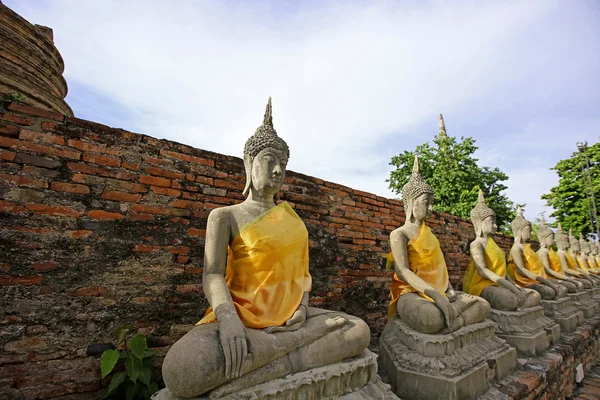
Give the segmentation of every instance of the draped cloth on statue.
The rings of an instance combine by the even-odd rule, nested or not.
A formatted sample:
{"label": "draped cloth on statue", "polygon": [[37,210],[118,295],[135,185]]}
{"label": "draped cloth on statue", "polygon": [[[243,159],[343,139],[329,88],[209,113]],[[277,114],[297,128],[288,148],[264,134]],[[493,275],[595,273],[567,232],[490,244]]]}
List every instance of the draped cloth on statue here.
{"label": "draped cloth on statue", "polygon": [[[309,273],[308,240],[308,232],[303,222],[287,202],[282,202],[242,227],[239,234],[229,245],[225,279],[238,314],[243,324],[248,327],[257,329],[282,325],[290,318],[300,305],[304,293],[311,290],[312,279]],[[216,322],[216,316],[210,307],[205,317],[195,325]]]}
{"label": "draped cloth on statue", "polygon": [[576,258],[578,266],[582,269],[586,271],[590,270],[589,269],[589,267],[586,261],[581,256],[577,256]]}
{"label": "draped cloth on statue", "polygon": [[[524,267],[535,274],[547,279],[547,277],[543,265],[539,259],[538,255],[531,248],[531,244],[527,243],[523,245],[523,257]],[[507,270],[510,277],[515,283],[522,287],[526,287],[538,283],[538,282],[520,274],[517,270],[511,253],[508,261]]]}
{"label": "draped cloth on statue", "polygon": [[[491,237],[488,237],[487,243],[485,249],[486,268],[503,278],[506,276],[506,260],[504,252],[495,242]],[[463,291],[478,297],[485,287],[492,285],[493,286],[499,286],[494,282],[481,276],[478,271],[472,256],[471,257],[471,261],[466,271],[463,281]]]}
{"label": "draped cloth on statue", "polygon": [[548,257],[549,261],[549,265],[552,270],[556,272],[561,273],[562,267],[560,259],[557,253],[554,249],[550,248],[549,251]]}
{"label": "draped cloth on statue", "polygon": [[588,257],[588,264],[589,268],[593,270],[597,270],[597,266],[594,257]]}
{"label": "draped cloth on statue", "polygon": [[565,252],[567,262],[569,269],[573,270],[577,270],[577,264],[575,259],[571,253],[569,252]]}
{"label": "draped cloth on statue", "polygon": [[[422,224],[418,234],[408,242],[407,247],[408,261],[410,270],[440,293],[445,294],[449,284],[448,272],[438,239],[425,224]],[[407,293],[417,292],[417,290],[402,280],[394,272],[390,293],[391,300],[388,310],[388,318],[390,318],[396,313],[396,305],[400,296]],[[388,255],[388,265],[394,265],[394,259],[391,251]],[[433,301],[431,298],[420,293],[426,299]]]}

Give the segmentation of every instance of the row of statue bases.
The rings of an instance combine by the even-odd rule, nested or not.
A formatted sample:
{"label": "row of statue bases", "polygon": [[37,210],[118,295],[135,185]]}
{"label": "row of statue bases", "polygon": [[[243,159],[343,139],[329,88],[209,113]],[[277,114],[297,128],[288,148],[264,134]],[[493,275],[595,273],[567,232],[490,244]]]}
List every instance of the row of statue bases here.
{"label": "row of statue bases", "polygon": [[[205,247],[203,287],[210,306],[202,320],[170,348],[162,367],[166,388],[154,395],[154,400],[195,399],[476,399],[517,368],[517,357],[536,357],[587,319],[600,313],[600,261],[598,245],[566,234],[559,226],[555,234],[543,220],[538,231],[540,247],[536,253],[531,247],[531,224],[520,209],[511,227],[515,238],[508,259],[491,237],[495,230],[495,212],[485,204],[482,191],[471,215],[476,237],[470,246],[471,261],[463,280],[463,291],[453,290],[439,242],[425,222],[432,208],[433,189],[421,178],[417,156],[409,182],[401,190],[407,221],[391,233],[388,265],[394,269],[387,323],[379,342],[380,374],[376,355],[367,348],[371,337],[368,325],[356,316],[307,306],[312,280],[308,268],[308,231],[288,202],[278,202],[278,193],[284,181],[289,149],[273,128],[270,98],[262,124],[244,145],[244,163],[246,171],[245,202],[213,210],[208,217]],[[575,375],[581,380],[584,372],[580,364]]]}

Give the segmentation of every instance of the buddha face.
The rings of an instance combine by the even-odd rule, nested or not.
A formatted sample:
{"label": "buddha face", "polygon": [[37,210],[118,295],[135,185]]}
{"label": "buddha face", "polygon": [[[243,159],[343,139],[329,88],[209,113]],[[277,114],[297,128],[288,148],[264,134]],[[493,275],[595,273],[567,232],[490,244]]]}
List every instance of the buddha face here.
{"label": "buddha face", "polygon": [[544,242],[547,247],[551,247],[555,242],[554,240],[554,236],[549,234],[544,238]]}
{"label": "buddha face", "polygon": [[561,237],[557,235],[556,243],[559,250],[567,250],[569,246],[568,238],[564,237]]}
{"label": "buddha face", "polygon": [[279,191],[285,179],[285,173],[288,160],[286,154],[282,151],[272,148],[265,148],[257,154],[252,161],[251,173],[252,185],[257,191],[263,191],[267,194],[274,194]]}
{"label": "buddha face", "polygon": [[414,218],[418,221],[422,221],[426,219],[430,215],[432,210],[433,196],[429,194],[425,193],[416,198],[413,204],[413,214]]}
{"label": "buddha face", "polygon": [[531,225],[527,224],[521,230],[520,235],[521,239],[525,242],[529,241],[531,238]]}
{"label": "buddha face", "polygon": [[578,244],[575,240],[571,245],[570,247],[573,252],[575,253],[579,253],[580,249],[579,242]]}
{"label": "buddha face", "polygon": [[481,228],[483,234],[488,235],[486,234],[491,234],[495,232],[497,228],[495,221],[495,217],[491,215],[483,219]]}

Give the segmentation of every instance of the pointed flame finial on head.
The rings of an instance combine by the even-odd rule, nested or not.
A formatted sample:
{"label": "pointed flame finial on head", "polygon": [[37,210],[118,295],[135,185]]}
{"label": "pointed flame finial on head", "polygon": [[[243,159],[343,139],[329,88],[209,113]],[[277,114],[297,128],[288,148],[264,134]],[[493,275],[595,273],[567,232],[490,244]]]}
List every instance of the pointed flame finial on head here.
{"label": "pointed flame finial on head", "polygon": [[478,202],[481,203],[485,204],[485,200],[483,192],[481,188],[479,189],[478,198]]}
{"label": "pointed flame finial on head", "polygon": [[523,211],[521,207],[519,206],[517,209],[517,216],[522,217],[523,217]]}
{"label": "pointed flame finial on head", "polygon": [[569,236],[573,236],[572,229],[573,228],[569,228]]}
{"label": "pointed flame finial on head", "polygon": [[419,164],[418,155],[416,152],[415,154],[412,171],[411,175],[420,175],[420,169]]}
{"label": "pointed flame finial on head", "polygon": [[272,113],[272,108],[271,97],[268,98],[268,103],[267,103],[264,117],[263,122],[263,126],[268,126],[273,128]]}
{"label": "pointed flame finial on head", "polygon": [[444,135],[442,136],[447,136],[447,134],[444,120],[442,114],[440,114],[439,117],[439,126],[440,134]]}
{"label": "pointed flame finial on head", "polygon": [[541,222],[542,224],[546,224],[546,221],[543,213],[541,217]]}

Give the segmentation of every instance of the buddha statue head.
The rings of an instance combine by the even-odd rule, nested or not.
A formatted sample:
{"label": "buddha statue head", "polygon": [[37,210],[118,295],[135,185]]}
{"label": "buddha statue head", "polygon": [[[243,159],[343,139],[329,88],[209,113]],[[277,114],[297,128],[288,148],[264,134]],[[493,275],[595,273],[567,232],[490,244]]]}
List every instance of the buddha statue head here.
{"label": "buddha statue head", "polygon": [[531,222],[527,220],[523,217],[523,211],[521,207],[518,207],[517,212],[517,217],[512,221],[511,226],[514,238],[516,242],[528,242],[531,238]]}
{"label": "buddha statue head", "polygon": [[580,247],[580,252],[582,255],[586,255],[590,253],[590,248],[589,244],[583,237],[582,233],[580,233],[579,241]]}
{"label": "buddha statue head", "polygon": [[494,233],[497,227],[495,223],[496,215],[492,209],[486,205],[482,190],[480,188],[479,193],[478,202],[475,206],[471,211],[471,220],[477,237],[481,237],[488,234]]}
{"label": "buddha statue head", "polygon": [[544,216],[542,214],[541,222],[538,228],[538,239],[539,243],[544,245],[548,248],[554,244],[555,240],[553,231],[547,226]]}
{"label": "buddha statue head", "polygon": [[246,182],[243,194],[247,198],[252,187],[270,192],[273,192],[274,199],[279,201],[279,190],[285,179],[285,170],[289,156],[289,148],[285,141],[278,136],[273,126],[272,113],[271,98],[269,97],[262,125],[258,127],[254,134],[246,141],[244,148],[244,164],[246,175]]}
{"label": "buddha statue head", "polygon": [[408,182],[402,187],[402,197],[406,214],[406,220],[412,222],[425,220],[430,214],[432,210],[433,199],[434,193],[432,188],[422,178],[419,171],[419,165],[418,156],[415,154],[414,162],[412,172]]}
{"label": "buddha statue head", "polygon": [[[566,251],[569,247],[569,238],[562,228],[560,222],[559,224],[555,234],[555,239],[558,249],[561,250]],[[539,232],[538,235],[539,237]]]}
{"label": "buddha statue head", "polygon": [[569,245],[570,249],[574,254],[578,254],[580,251],[580,242],[573,236],[572,229],[569,229]]}

